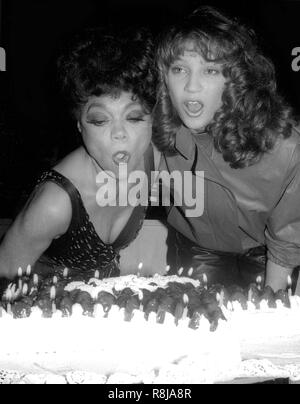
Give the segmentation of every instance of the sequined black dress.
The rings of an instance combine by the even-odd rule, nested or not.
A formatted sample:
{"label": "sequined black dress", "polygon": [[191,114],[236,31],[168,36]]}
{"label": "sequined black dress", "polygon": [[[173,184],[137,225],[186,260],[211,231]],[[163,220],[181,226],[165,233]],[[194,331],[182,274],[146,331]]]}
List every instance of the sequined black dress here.
{"label": "sequined black dress", "polygon": [[[37,268],[45,266],[54,268],[59,271],[67,267],[76,275],[76,272],[84,273],[91,275],[98,269],[101,278],[115,276],[119,276],[120,272],[119,267],[120,250],[129,245],[136,237],[141,227],[146,214],[147,207],[138,205],[134,209],[127,223],[114,243],[110,244],[104,243],[98,235],[91,221],[83,203],[80,193],[70,180],[53,169],[44,173],[38,182],[37,187],[48,181],[52,181],[64,189],[70,197],[72,208],[72,218],[69,228],[66,233],[59,238],[53,241],[49,248],[47,249],[36,265]],[[149,189],[150,194],[151,180],[151,171],[154,171],[154,164],[153,149],[151,145],[145,155],[145,170],[148,177]]]}

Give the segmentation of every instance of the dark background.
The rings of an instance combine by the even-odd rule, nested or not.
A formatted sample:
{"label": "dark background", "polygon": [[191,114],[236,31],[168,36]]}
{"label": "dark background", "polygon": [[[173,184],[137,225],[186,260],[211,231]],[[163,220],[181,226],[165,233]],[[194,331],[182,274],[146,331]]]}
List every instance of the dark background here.
{"label": "dark background", "polygon": [[57,0],[0,0],[0,46],[6,49],[7,57],[7,72],[0,72],[0,217],[11,217],[16,213],[42,171],[50,167],[57,159],[71,151],[75,146],[75,128],[59,100],[54,83],[55,59],[62,43],[77,30],[89,26],[95,26],[110,22],[116,24],[130,24],[137,23],[147,25],[155,34],[170,21],[175,21],[201,4],[209,4],[217,6],[246,22],[256,30],[266,54],[273,59],[276,66],[280,92],[293,106],[296,113],[300,115],[300,72],[294,72],[291,67],[293,58],[291,54],[293,48],[300,47],[300,2],[295,0],[247,2],[184,0],[85,0],[79,1]]}

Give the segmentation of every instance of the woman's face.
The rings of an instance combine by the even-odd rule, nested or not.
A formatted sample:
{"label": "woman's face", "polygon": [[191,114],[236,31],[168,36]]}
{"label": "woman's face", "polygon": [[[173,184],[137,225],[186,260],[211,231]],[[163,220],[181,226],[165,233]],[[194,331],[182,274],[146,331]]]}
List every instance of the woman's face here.
{"label": "woman's face", "polygon": [[134,100],[133,95],[127,92],[122,92],[117,98],[110,95],[105,95],[98,97],[91,97],[81,111],[80,124],[83,141],[89,153],[97,162],[103,170],[113,172],[118,179],[119,166],[123,164],[127,166],[128,173],[141,168],[141,162],[144,154],[150,144],[152,133],[152,119],[150,114],[146,112],[143,106],[138,100]]}
{"label": "woman's face", "polygon": [[194,131],[203,131],[212,120],[216,112],[222,105],[222,96],[225,85],[225,78],[222,73],[221,65],[213,62],[208,62],[198,53],[192,50],[186,50],[183,55],[173,62],[169,68],[166,75],[166,83],[172,103],[184,125]]}

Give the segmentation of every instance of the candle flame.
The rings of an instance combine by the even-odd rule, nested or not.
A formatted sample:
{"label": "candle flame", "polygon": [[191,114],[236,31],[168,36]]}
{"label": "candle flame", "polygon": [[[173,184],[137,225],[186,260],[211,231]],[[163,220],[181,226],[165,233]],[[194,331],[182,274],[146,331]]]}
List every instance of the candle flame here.
{"label": "candle flame", "polygon": [[188,276],[191,277],[192,277],[194,270],[194,268],[190,268],[190,270],[188,272]]}
{"label": "candle flame", "polygon": [[67,268],[65,268],[63,273],[63,277],[66,278],[67,278],[69,273],[69,269]]}
{"label": "candle flame", "polygon": [[26,274],[29,278],[30,277],[32,270],[31,265],[28,265],[26,270]]}
{"label": "candle flame", "polygon": [[187,294],[184,294],[183,297],[183,301],[184,305],[188,305],[189,301],[189,298]]}
{"label": "candle flame", "polygon": [[262,277],[260,276],[259,275],[256,279],[257,286],[260,291],[262,288],[261,286],[262,282]]}

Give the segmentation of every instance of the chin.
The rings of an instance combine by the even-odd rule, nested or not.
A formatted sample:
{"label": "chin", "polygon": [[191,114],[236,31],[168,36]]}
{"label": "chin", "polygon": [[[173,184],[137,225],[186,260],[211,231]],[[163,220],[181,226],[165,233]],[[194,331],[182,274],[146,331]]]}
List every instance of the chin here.
{"label": "chin", "polygon": [[192,130],[197,130],[206,126],[205,121],[204,123],[203,117],[195,118],[191,118],[186,116],[186,115],[181,118],[182,120],[182,121],[186,127]]}

